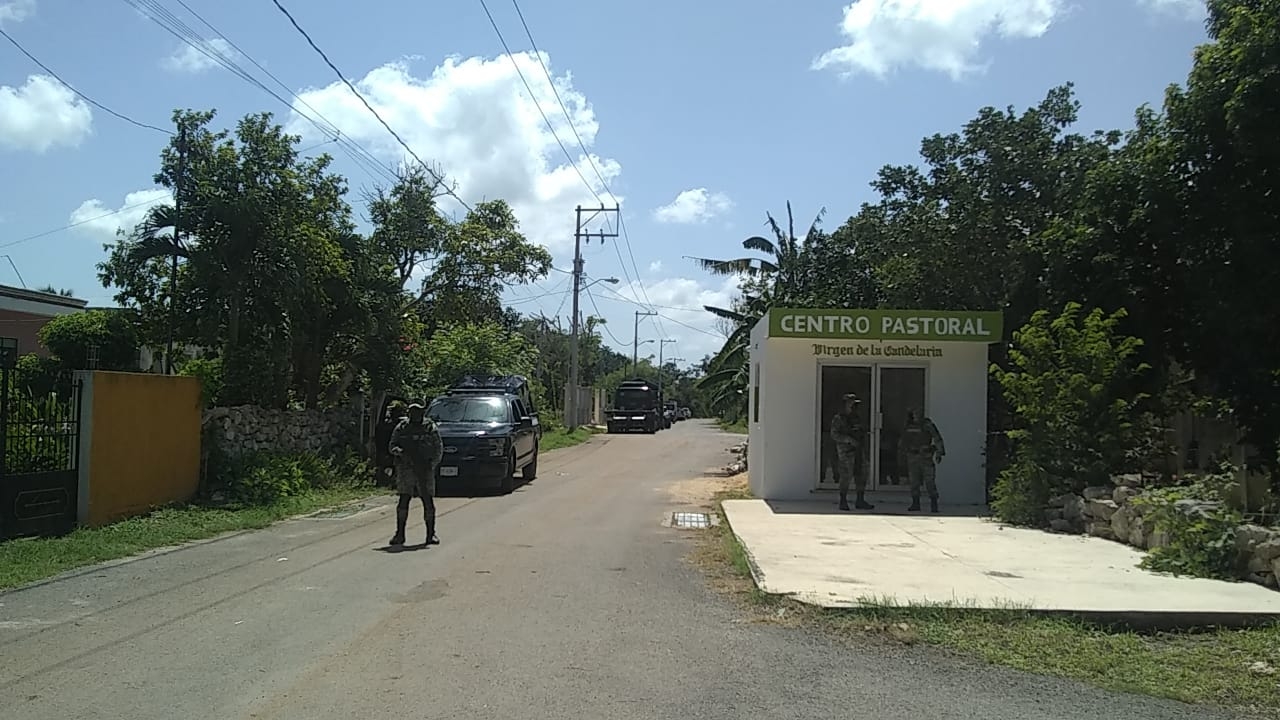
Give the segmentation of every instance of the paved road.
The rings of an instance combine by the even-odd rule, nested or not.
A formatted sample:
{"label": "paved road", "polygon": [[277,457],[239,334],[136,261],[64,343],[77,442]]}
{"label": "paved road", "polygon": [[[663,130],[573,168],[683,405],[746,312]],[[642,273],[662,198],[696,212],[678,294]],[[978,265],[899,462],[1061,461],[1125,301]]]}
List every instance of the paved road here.
{"label": "paved road", "polygon": [[791,629],[747,623],[682,562],[690,537],[659,524],[673,501],[667,486],[722,463],[730,438],[695,420],[653,436],[605,436],[543,458],[541,479],[507,497],[443,498],[439,547],[395,554],[377,551],[394,529],[387,506],[345,519],[306,519],[90,571],[67,579],[0,596],[0,707],[6,720],[300,718],[455,718],[508,720],[642,718],[924,718],[1158,720],[1213,717],[1177,704],[1102,692],[1085,687],[957,661],[927,649],[859,648]]}

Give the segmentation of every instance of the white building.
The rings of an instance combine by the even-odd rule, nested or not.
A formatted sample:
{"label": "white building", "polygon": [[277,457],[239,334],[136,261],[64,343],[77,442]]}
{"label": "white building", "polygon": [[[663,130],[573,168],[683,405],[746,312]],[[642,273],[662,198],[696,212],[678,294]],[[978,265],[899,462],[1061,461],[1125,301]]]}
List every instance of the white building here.
{"label": "white building", "polygon": [[909,488],[905,460],[897,445],[908,408],[920,408],[938,426],[947,452],[937,469],[937,484],[943,505],[985,504],[985,456],[988,367],[988,345],[1001,341],[1003,326],[1000,312],[957,312],[773,308],[751,332],[748,465],[751,490],[757,498],[784,500],[814,499],[814,492],[837,488],[833,468],[837,456],[828,434],[832,417],[842,406],[842,396],[853,391],[861,398],[862,423],[868,434],[863,471],[873,501],[894,502],[893,494],[907,495]]}

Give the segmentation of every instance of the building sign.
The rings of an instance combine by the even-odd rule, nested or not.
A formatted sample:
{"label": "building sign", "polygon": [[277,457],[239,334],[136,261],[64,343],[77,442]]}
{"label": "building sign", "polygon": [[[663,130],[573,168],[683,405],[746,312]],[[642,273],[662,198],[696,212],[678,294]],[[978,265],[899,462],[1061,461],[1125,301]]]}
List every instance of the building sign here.
{"label": "building sign", "polygon": [[940,358],[944,356],[944,352],[942,348],[935,346],[907,345],[855,345],[849,346],[841,345],[837,346],[814,343],[812,347],[814,356],[841,357],[904,358]]}
{"label": "building sign", "polygon": [[780,338],[784,337],[824,339],[932,341],[997,343],[1002,340],[1003,318],[1001,312],[961,312],[910,310],[854,310],[775,308],[769,311],[769,337]]}

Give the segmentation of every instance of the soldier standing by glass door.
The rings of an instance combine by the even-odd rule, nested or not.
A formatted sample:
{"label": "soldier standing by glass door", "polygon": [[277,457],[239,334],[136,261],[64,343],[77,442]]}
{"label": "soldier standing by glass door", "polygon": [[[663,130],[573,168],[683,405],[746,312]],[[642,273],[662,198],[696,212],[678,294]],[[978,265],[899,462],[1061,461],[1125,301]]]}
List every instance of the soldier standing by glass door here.
{"label": "soldier standing by glass door", "polygon": [[850,484],[854,485],[856,496],[854,506],[858,509],[874,509],[874,506],[865,500],[865,492],[867,479],[862,467],[862,453],[866,440],[866,433],[858,413],[859,397],[854,393],[849,393],[843,396],[844,408],[832,418],[829,434],[835,444],[838,460],[839,490],[839,509],[846,511],[850,510],[847,497]]}
{"label": "soldier standing by glass door", "polygon": [[912,408],[907,411],[906,423],[900,442],[900,446],[906,457],[912,497],[912,503],[908,511],[921,511],[920,499],[922,486],[929,493],[931,513],[939,513],[939,496],[936,484],[936,466],[945,454],[945,447],[939,431],[931,419],[924,417],[919,410]]}

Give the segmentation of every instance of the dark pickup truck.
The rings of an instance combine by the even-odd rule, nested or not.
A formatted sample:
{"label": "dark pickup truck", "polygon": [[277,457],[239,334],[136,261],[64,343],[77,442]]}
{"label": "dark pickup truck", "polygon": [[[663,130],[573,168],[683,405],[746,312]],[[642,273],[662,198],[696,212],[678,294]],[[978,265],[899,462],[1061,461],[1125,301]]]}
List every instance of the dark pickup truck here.
{"label": "dark pickup truck", "polygon": [[497,485],[506,494],[514,489],[516,472],[527,482],[536,478],[541,429],[520,395],[502,391],[486,391],[470,388],[449,393],[432,400],[426,413],[437,424],[445,450],[436,476],[443,482],[460,482],[470,485]]}

